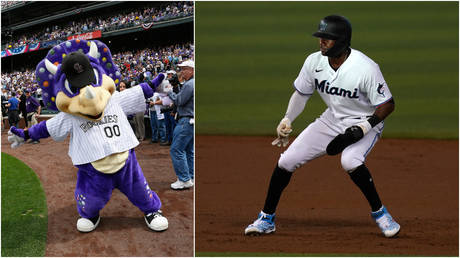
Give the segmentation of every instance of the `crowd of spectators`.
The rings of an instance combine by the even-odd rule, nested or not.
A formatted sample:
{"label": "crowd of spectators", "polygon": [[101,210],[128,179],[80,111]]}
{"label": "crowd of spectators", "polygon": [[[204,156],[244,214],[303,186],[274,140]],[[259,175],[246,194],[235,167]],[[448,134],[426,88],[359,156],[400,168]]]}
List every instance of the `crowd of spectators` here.
{"label": "crowd of spectators", "polygon": [[[185,60],[194,58],[194,47],[192,43],[172,45],[155,49],[145,49],[134,51],[128,51],[113,54],[114,63],[118,66],[122,75],[122,79],[133,84],[137,84],[140,73],[150,72],[152,77],[161,72],[165,72],[169,70],[176,70],[177,64]],[[2,94],[9,98],[13,92],[29,90],[34,97],[41,100],[41,90],[38,86],[35,79],[35,69],[27,69],[23,71],[16,71],[9,73],[2,73],[1,80]]]}
{"label": "crowd of spectators", "polygon": [[1,8],[4,9],[9,8],[15,6],[24,4],[27,1],[1,1]]}
{"label": "crowd of spectators", "polygon": [[116,15],[104,17],[93,17],[83,18],[57,25],[45,27],[32,33],[28,33],[23,35],[13,35],[12,41],[8,41],[7,48],[15,48],[23,45],[58,39],[62,39],[66,40],[68,36],[100,30],[104,32],[135,26],[145,23],[164,21],[180,17],[193,15],[194,11],[193,2],[174,2],[172,1],[158,7],[147,7],[136,10],[130,10]]}
{"label": "crowd of spectators", "polygon": [[164,72],[168,70],[176,70],[178,64],[184,60],[193,59],[194,49],[192,43],[188,43],[184,44],[177,44],[155,49],[146,49],[135,51],[128,51],[114,54],[113,57],[114,62],[119,68],[123,77],[122,79],[126,81],[132,81],[132,78],[137,78],[140,73],[149,71],[153,76],[161,72]]}

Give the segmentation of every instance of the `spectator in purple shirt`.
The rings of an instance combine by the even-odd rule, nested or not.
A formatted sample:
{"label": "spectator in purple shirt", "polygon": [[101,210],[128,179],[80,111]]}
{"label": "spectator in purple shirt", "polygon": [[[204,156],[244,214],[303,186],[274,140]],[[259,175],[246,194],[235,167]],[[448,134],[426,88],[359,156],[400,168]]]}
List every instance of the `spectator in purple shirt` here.
{"label": "spectator in purple shirt", "polygon": [[[38,123],[37,118],[40,115],[41,111],[41,106],[37,99],[36,99],[32,96],[29,90],[25,90],[26,98],[26,103],[27,119],[29,123],[30,127]],[[32,141],[33,144],[39,143],[38,139],[37,141]]]}

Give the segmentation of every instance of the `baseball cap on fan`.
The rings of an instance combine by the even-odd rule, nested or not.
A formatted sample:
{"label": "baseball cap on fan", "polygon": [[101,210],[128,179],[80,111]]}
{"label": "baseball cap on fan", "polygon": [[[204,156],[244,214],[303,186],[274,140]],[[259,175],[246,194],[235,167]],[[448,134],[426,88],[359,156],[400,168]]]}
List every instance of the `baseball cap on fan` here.
{"label": "baseball cap on fan", "polygon": [[72,52],[66,56],[63,60],[62,65],[62,70],[66,76],[66,77],[70,84],[74,88],[82,88],[92,83],[96,83],[95,73],[94,72],[89,59],[86,55],[80,52]]}
{"label": "baseball cap on fan", "polygon": [[185,61],[180,64],[177,65],[180,67],[189,67],[194,68],[194,61],[192,60],[187,60]]}

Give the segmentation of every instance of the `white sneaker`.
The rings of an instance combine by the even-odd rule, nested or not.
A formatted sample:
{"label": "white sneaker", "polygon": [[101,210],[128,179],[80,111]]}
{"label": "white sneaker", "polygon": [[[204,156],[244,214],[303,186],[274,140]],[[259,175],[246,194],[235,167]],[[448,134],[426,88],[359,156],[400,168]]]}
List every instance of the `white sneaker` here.
{"label": "white sneaker", "polygon": [[100,216],[98,216],[98,217],[90,219],[84,218],[79,218],[77,222],[77,230],[81,232],[85,232],[85,233],[93,231],[98,225],[100,221]]}
{"label": "white sneaker", "polygon": [[371,212],[371,216],[375,221],[384,235],[384,236],[389,238],[394,237],[398,234],[400,230],[400,226],[392,217],[387,210],[385,206],[382,206],[382,208],[375,212]]}
{"label": "white sneaker", "polygon": [[275,218],[275,214],[267,214],[262,211],[259,214],[257,219],[245,229],[245,235],[249,235],[256,236],[263,234],[268,234],[273,232],[277,229],[274,222]]}
{"label": "white sneaker", "polygon": [[156,212],[150,213],[144,216],[145,220],[146,223],[149,228],[155,231],[163,231],[167,229],[168,227],[168,221],[162,214],[160,210],[159,210]]}
{"label": "white sneaker", "polygon": [[171,184],[171,188],[175,190],[179,190],[186,189],[193,187],[194,184],[192,180],[189,180],[185,182],[181,181],[178,179],[177,181]]}

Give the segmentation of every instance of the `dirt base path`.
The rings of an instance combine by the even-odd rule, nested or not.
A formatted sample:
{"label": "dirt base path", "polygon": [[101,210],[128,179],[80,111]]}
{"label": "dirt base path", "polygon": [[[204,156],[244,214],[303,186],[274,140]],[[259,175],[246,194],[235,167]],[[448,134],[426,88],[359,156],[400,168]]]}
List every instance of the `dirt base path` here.
{"label": "dirt base path", "polygon": [[196,252],[205,252],[324,253],[367,254],[440,256],[458,256],[459,232],[458,141],[412,140],[381,139],[367,159],[367,165],[370,169],[382,200],[402,228],[397,239],[385,239],[371,218],[367,201],[340,166],[340,155],[333,157],[323,157],[305,165],[294,174],[289,185],[284,192],[277,210],[276,233],[261,237],[247,237],[243,235],[245,227],[255,219],[262,208],[271,175],[281,150],[271,146],[272,137],[232,137],[198,136],[196,140],[196,168],[197,172],[196,197]]}
{"label": "dirt base path", "polygon": [[147,228],[143,218],[143,213],[139,210],[119,191],[115,190],[111,199],[101,212],[101,223],[94,232],[84,234],[77,231],[76,222],[79,216],[77,212],[74,197],[77,170],[72,164],[68,154],[68,140],[61,142],[55,142],[50,139],[43,139],[40,144],[25,144],[19,148],[12,150],[7,141],[6,131],[2,131],[2,151],[16,157],[24,162],[36,172],[43,185],[47,199],[48,213],[48,230],[46,251],[45,256],[189,256],[193,256],[193,190],[177,191],[170,190],[170,183],[176,180],[169,154],[169,148],[151,144],[144,140],[135,150],[139,163],[150,186],[159,196],[163,204],[162,211],[169,221],[169,230],[160,233],[154,232]]}

